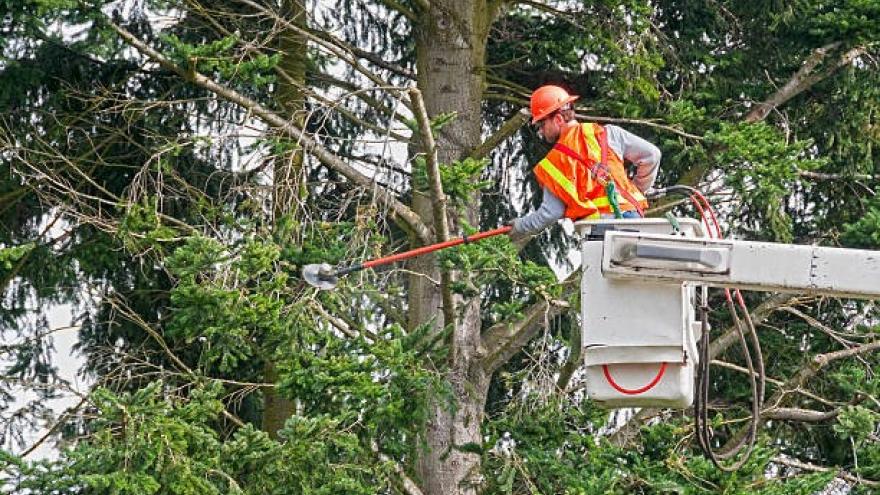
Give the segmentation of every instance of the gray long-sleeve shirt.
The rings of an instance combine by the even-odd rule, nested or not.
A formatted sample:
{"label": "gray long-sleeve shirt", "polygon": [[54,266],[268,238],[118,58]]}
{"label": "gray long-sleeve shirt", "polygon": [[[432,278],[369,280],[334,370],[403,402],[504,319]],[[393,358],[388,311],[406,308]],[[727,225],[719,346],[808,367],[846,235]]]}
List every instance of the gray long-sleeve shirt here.
{"label": "gray long-sleeve shirt", "polygon": [[[661,152],[656,146],[640,137],[617,126],[611,125],[605,125],[609,148],[625,160],[633,163],[637,166],[633,182],[638,189],[644,192],[653,186],[658,173],[661,156]],[[565,210],[565,204],[548,189],[543,187],[543,196],[542,203],[538,209],[528,215],[515,219],[513,225],[513,233],[531,235],[536,234],[563,217]]]}

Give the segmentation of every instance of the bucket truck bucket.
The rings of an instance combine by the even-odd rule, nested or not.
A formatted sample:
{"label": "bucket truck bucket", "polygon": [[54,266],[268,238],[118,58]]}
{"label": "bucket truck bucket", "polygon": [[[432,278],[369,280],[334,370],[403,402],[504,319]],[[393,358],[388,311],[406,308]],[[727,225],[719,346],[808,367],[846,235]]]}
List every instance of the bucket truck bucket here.
{"label": "bucket truck bucket", "polygon": [[699,336],[699,324],[695,318],[694,304],[695,286],[691,283],[618,279],[603,276],[602,267],[604,230],[629,231],[690,237],[703,237],[701,225],[694,220],[682,219],[676,231],[668,221],[661,219],[580,221],[576,226],[582,235],[582,259],[583,275],[581,283],[582,353],[586,370],[586,392],[591,399],[609,407],[665,407],[686,408],[693,402],[695,365],[698,356],[696,343]]}

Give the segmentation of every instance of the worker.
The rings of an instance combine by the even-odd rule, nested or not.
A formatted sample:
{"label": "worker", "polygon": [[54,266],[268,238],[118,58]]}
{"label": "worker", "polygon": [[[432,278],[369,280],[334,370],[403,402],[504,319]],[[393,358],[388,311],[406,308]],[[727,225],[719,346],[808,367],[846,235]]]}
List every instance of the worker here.
{"label": "worker", "polygon": [[[661,152],[655,145],[617,126],[590,123],[582,124],[576,120],[572,103],[579,98],[559,86],[545,85],[532,92],[530,101],[532,124],[544,141],[554,144],[553,149],[533,168],[536,178],[543,190],[542,204],[536,211],[514,220],[509,236],[514,243],[521,244],[564,216],[573,220],[600,218],[641,218],[647,205],[645,193],[651,189],[658,174]],[[634,178],[630,181],[624,166],[624,160],[634,163],[636,167]]]}

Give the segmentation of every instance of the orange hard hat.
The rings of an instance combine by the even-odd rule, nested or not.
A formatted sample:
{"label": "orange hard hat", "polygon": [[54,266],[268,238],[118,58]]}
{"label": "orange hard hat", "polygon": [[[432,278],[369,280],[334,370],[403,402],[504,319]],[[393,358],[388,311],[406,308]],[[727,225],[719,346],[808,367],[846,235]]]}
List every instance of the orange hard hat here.
{"label": "orange hard hat", "polygon": [[533,124],[548,116],[555,111],[572,102],[580,97],[571,95],[564,89],[558,86],[552,85],[547,85],[537,88],[532,94],[530,100],[530,106]]}

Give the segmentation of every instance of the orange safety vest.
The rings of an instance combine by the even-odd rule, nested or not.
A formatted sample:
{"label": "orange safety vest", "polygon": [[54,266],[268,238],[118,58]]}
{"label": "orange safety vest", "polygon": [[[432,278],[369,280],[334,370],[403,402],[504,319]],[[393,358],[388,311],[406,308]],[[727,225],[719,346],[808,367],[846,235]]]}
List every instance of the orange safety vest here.
{"label": "orange safety vest", "polygon": [[539,184],[548,189],[566,205],[565,216],[574,220],[585,218],[600,218],[602,214],[613,214],[613,210],[606,192],[606,185],[614,181],[617,199],[621,211],[638,211],[641,216],[647,207],[647,201],[643,194],[628,178],[622,158],[608,147],[606,131],[602,125],[587,123],[565,129],[554,147],[533,169]]}

